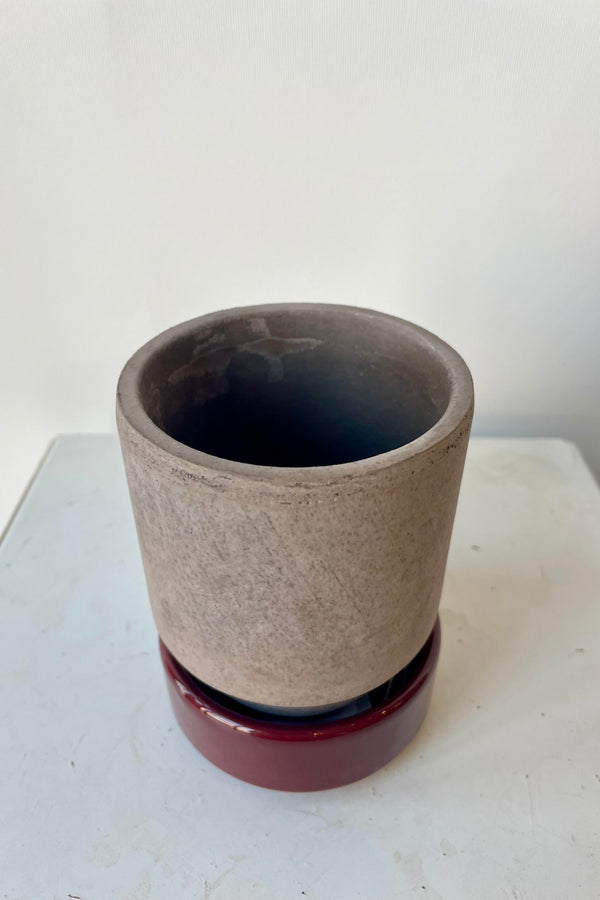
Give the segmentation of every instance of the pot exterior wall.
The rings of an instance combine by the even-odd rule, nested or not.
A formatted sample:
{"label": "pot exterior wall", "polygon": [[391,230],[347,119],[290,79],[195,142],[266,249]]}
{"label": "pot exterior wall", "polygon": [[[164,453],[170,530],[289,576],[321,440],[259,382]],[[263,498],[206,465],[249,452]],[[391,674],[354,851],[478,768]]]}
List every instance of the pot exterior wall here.
{"label": "pot exterior wall", "polygon": [[117,422],[153,613],[161,639],[181,664],[203,682],[240,699],[274,706],[307,707],[349,700],[385,682],[410,662],[426,641],[435,624],[472,417],[472,406],[455,429],[432,447],[374,471],[318,483],[284,484],[219,472],[172,455],[140,434],[124,417],[118,401]]}

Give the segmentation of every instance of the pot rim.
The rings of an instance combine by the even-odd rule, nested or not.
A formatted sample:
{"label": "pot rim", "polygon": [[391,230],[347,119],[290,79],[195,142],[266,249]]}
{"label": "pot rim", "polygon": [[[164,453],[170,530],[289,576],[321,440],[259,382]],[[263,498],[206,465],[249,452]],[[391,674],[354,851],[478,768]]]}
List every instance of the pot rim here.
{"label": "pot rim", "polygon": [[[332,484],[370,475],[409,460],[413,461],[442,443],[470,418],[473,408],[473,384],[470,372],[462,357],[447,343],[422,327],[393,315],[366,308],[340,304],[307,302],[303,303],[269,303],[231,308],[193,318],[164,330],[139,348],[126,363],[119,378],[117,390],[117,409],[130,426],[147,441],[170,458],[174,458],[187,468],[202,469],[209,474],[275,484],[300,485],[320,483]],[[350,462],[306,467],[281,467],[246,463],[215,456],[177,441],[155,424],[146,411],[140,397],[139,382],[148,362],[174,339],[182,338],[202,328],[219,326],[237,317],[257,318],[268,314],[288,312],[299,314],[305,311],[335,313],[344,316],[383,321],[434,353],[448,374],[450,397],[444,413],[427,431],[412,441],[386,452]]]}

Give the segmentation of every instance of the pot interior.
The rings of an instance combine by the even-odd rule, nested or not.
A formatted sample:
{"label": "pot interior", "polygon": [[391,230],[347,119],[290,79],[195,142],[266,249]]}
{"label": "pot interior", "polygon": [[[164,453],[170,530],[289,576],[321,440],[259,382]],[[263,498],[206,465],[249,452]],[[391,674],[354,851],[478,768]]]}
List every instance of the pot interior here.
{"label": "pot interior", "polygon": [[213,456],[262,466],[309,467],[342,464],[382,454],[406,444],[425,433],[440,419],[450,402],[451,375],[425,333],[403,321],[344,307],[307,306],[279,307],[259,317],[239,310],[209,326],[199,319],[183,334],[177,329],[158,346],[145,363],[139,382],[139,394],[143,407],[155,424],[175,440]]}

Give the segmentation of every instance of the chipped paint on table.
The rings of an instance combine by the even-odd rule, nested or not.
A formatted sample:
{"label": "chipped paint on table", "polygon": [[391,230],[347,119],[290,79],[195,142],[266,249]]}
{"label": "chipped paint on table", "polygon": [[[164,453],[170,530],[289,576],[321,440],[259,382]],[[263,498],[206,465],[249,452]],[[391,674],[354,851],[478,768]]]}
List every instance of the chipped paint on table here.
{"label": "chipped paint on table", "polygon": [[16,900],[39,898],[198,900],[409,898],[524,900],[596,896],[600,875],[600,495],[575,446],[559,440],[473,439],[470,446],[442,602],[442,654],[430,713],[418,737],[396,761],[361,783],[323,793],[291,795],[271,792],[235,781],[201,758],[176,727],[167,701],[116,437],[67,435],[56,440],[0,547],[0,701],[4,723],[0,733],[0,896]]}

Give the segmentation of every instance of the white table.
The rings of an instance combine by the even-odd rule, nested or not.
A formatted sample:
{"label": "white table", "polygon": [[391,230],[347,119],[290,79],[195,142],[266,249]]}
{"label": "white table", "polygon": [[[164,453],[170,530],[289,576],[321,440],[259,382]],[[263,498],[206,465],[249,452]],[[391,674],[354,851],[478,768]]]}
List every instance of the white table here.
{"label": "white table", "polygon": [[2,727],[0,731],[0,897],[11,900],[145,898],[153,900],[306,898],[384,900],[409,897],[479,900],[543,900],[600,897],[600,495],[575,446],[558,440],[472,440],[469,453],[442,602],[443,647],[432,705],[423,729],[405,752],[385,769],[352,786],[315,794],[280,794],[241,783],[206,762],[179,732],[167,701],[117,442],[113,436],[58,437],[0,547],[1,597],[0,654]]}

